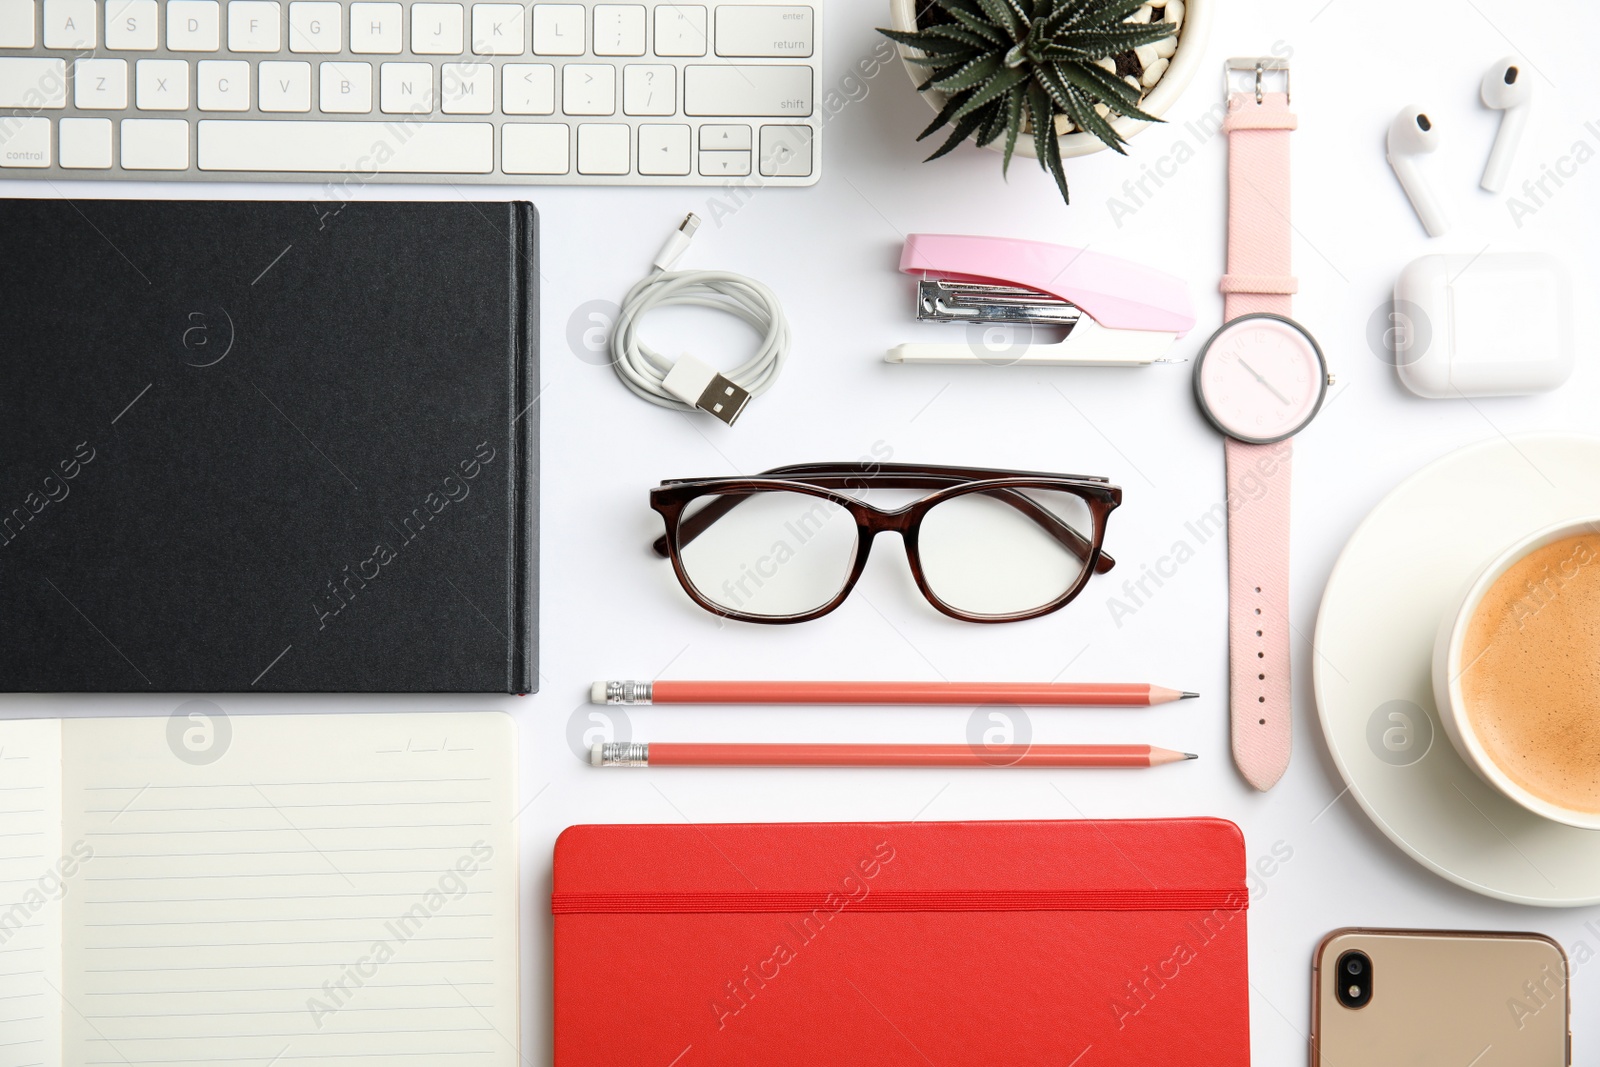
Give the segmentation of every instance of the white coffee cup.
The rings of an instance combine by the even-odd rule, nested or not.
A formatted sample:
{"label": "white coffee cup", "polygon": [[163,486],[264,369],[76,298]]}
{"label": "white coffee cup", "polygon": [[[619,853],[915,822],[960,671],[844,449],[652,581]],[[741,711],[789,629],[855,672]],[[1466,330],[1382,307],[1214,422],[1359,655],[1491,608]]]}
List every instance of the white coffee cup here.
{"label": "white coffee cup", "polygon": [[1462,671],[1462,651],[1469,626],[1484,596],[1502,575],[1529,554],[1565,538],[1588,534],[1600,545],[1600,516],[1588,516],[1568,520],[1536,531],[1516,541],[1487,563],[1444,617],[1435,644],[1433,663],[1433,690],[1442,725],[1460,756],[1479,776],[1511,800],[1537,815],[1579,828],[1600,830],[1600,812],[1575,810],[1554,804],[1519,785],[1499,767],[1477,734],[1466,709],[1460,682]]}

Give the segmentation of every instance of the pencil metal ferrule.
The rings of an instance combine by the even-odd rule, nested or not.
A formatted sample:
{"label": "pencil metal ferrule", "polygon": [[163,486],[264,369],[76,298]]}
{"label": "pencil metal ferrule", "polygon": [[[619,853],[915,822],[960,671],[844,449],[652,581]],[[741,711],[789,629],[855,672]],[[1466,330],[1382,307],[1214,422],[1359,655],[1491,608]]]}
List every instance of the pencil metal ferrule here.
{"label": "pencil metal ferrule", "polygon": [[648,681],[607,681],[605,691],[605,703],[609,705],[650,705],[653,700],[653,684]]}
{"label": "pencil metal ferrule", "polygon": [[606,742],[594,744],[591,749],[591,765],[601,767],[623,766],[628,767],[648,767],[648,743],[636,742]]}

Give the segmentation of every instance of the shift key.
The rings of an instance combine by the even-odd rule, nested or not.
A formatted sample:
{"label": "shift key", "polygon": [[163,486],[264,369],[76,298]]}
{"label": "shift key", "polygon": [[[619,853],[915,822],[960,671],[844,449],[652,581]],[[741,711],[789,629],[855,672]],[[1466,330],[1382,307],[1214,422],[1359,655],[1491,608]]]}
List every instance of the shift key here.
{"label": "shift key", "polygon": [[805,117],[812,113],[812,68],[804,65],[690,65],[685,68],[684,97],[684,114],[692,116],[730,116]]}
{"label": "shift key", "polygon": [[716,55],[734,57],[787,57],[804,58],[813,55],[813,9],[807,5],[790,7],[723,4],[716,8],[715,35]]}

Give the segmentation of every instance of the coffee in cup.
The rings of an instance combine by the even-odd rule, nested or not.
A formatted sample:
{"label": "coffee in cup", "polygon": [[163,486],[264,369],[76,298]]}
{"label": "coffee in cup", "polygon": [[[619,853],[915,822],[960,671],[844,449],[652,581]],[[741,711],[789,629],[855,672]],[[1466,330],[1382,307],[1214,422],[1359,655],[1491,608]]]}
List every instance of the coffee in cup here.
{"label": "coffee in cup", "polygon": [[1543,530],[1508,549],[1481,573],[1441,633],[1435,661],[1435,689],[1446,730],[1462,754],[1486,780],[1532,811],[1564,822],[1600,829],[1600,532],[1600,520],[1579,520]]}

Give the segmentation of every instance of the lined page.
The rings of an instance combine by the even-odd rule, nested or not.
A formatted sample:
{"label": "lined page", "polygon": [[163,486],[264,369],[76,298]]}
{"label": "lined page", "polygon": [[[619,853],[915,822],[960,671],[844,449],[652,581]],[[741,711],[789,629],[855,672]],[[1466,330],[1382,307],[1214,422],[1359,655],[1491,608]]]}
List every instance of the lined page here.
{"label": "lined page", "polygon": [[61,1063],[61,905],[63,895],[82,891],[81,856],[61,847],[61,723],[57,720],[15,720],[0,722],[0,1067],[54,1067]]}
{"label": "lined page", "polygon": [[64,724],[64,825],[67,838],[89,841],[95,857],[64,908],[65,1061],[75,1065],[351,1067],[380,1064],[510,1067],[518,1062],[517,876],[513,723],[503,714],[225,716],[201,710],[187,718],[75,720]]}

